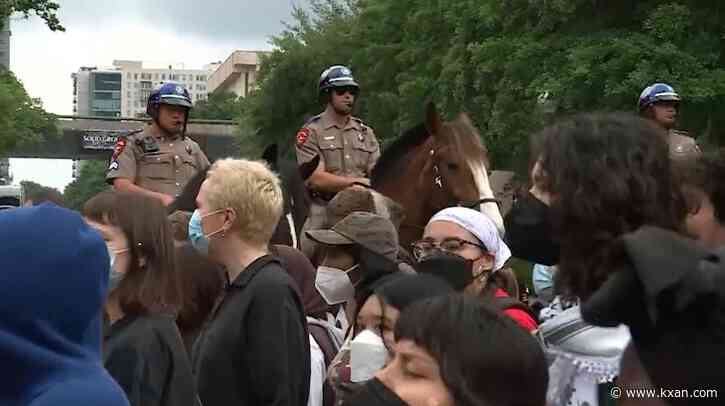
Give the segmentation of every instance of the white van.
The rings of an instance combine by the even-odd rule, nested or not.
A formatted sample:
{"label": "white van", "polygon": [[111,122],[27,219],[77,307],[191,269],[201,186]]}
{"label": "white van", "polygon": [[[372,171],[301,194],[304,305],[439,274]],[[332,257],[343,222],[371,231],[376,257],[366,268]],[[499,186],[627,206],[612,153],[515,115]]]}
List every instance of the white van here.
{"label": "white van", "polygon": [[17,185],[0,185],[0,210],[20,207],[23,201],[23,190],[21,186]]}

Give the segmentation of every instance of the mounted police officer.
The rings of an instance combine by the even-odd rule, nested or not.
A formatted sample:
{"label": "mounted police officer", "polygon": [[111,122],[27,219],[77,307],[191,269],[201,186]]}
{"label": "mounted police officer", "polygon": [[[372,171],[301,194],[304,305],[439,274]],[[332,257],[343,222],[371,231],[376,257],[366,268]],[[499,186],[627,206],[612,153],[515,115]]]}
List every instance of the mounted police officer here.
{"label": "mounted police officer", "polygon": [[639,98],[638,107],[640,116],[650,119],[667,132],[668,136],[667,140],[670,147],[670,154],[673,159],[680,159],[700,155],[700,150],[694,139],[685,132],[675,130],[674,128],[681,100],[680,96],[670,85],[663,83],[654,83],[643,90]]}
{"label": "mounted police officer", "polygon": [[306,182],[308,190],[312,199],[309,216],[303,228],[300,242],[302,251],[309,257],[313,255],[314,245],[305,235],[305,230],[323,228],[325,221],[325,205],[338,192],[356,183],[368,185],[371,172],[380,155],[380,147],[373,130],[351,114],[360,89],[349,68],[338,65],[327,68],[320,76],[318,90],[319,101],[326,106],[324,112],[311,118],[296,135],[296,152],[298,165],[308,163],[316,156],[320,156],[320,162],[317,168]]}
{"label": "mounted police officer", "polygon": [[158,199],[168,206],[176,198],[188,181],[195,173],[208,167],[209,161],[196,142],[185,136],[185,131],[192,102],[188,92],[183,86],[173,83],[166,83],[154,90],[149,96],[146,113],[153,119],[152,124],[140,131],[119,138],[114,150],[106,179],[117,190],[144,194]]}

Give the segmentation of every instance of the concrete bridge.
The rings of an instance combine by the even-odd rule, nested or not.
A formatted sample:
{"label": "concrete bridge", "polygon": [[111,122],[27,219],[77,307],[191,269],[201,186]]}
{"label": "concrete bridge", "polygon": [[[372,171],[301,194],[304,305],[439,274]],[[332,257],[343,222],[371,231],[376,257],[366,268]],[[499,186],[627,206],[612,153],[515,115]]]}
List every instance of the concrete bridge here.
{"label": "concrete bridge", "polygon": [[[109,159],[118,136],[142,128],[150,121],[146,119],[130,118],[61,116],[56,116],[58,124],[62,134],[58,136],[50,135],[45,135],[43,142],[15,149],[6,155],[7,157],[16,158],[82,159]],[[233,156],[238,156],[239,152],[238,138],[238,127],[232,121],[222,120],[189,120],[186,134],[199,144],[211,161],[220,157]]]}

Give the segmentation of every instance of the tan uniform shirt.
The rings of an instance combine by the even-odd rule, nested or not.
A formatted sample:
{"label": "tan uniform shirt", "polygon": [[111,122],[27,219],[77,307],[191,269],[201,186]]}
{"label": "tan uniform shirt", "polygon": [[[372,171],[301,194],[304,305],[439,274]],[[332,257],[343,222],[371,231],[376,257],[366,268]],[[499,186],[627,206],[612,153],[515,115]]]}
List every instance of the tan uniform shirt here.
{"label": "tan uniform shirt", "polygon": [[380,155],[380,149],[378,141],[372,129],[364,124],[360,119],[351,117],[345,126],[341,127],[329,117],[326,112],[309,120],[297,134],[296,143],[296,149],[297,161],[300,165],[309,162],[316,155],[320,155],[320,160],[324,163],[326,172],[340,176],[369,178],[372,170]]}
{"label": "tan uniform shirt", "polygon": [[188,137],[156,138],[146,129],[142,132],[133,134],[119,139],[113,154],[106,178],[107,182],[112,183],[114,179],[121,178],[128,179],[138,186],[148,190],[177,197],[188,181],[199,171],[207,168],[210,164],[207,158],[197,143]]}
{"label": "tan uniform shirt", "polygon": [[693,158],[700,155],[701,151],[694,138],[691,137],[685,132],[674,130],[668,130],[668,141],[670,154],[671,158],[676,160]]}

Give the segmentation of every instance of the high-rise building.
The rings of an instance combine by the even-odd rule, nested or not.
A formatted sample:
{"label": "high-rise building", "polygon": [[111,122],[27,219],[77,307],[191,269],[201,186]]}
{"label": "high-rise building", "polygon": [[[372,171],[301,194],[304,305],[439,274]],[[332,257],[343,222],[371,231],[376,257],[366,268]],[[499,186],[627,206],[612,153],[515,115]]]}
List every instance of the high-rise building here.
{"label": "high-rise building", "polygon": [[4,66],[4,67],[9,69],[10,65],[10,39],[11,33],[8,19],[0,19],[0,66]]}
{"label": "high-rise building", "polygon": [[100,70],[95,67],[81,67],[78,72],[72,74],[74,98],[73,99],[73,109],[74,115],[85,116],[102,116],[119,117],[122,115],[121,106],[121,99],[122,77],[121,72],[112,69],[106,70]]}
{"label": "high-rise building", "polygon": [[208,87],[209,93],[214,92],[231,92],[240,97],[245,97],[256,88],[256,82],[260,66],[260,56],[266,53],[262,51],[245,51],[237,50],[232,53],[224,62],[220,64],[209,78]]}
{"label": "high-rise building", "polygon": [[117,60],[112,63],[123,76],[121,92],[121,112],[124,117],[141,117],[145,115],[147,99],[153,89],[166,82],[174,82],[183,85],[189,92],[194,103],[206,99],[208,93],[207,84],[209,76],[219,64],[210,64],[201,69],[187,69],[170,66],[166,68],[144,68],[142,62]]}

